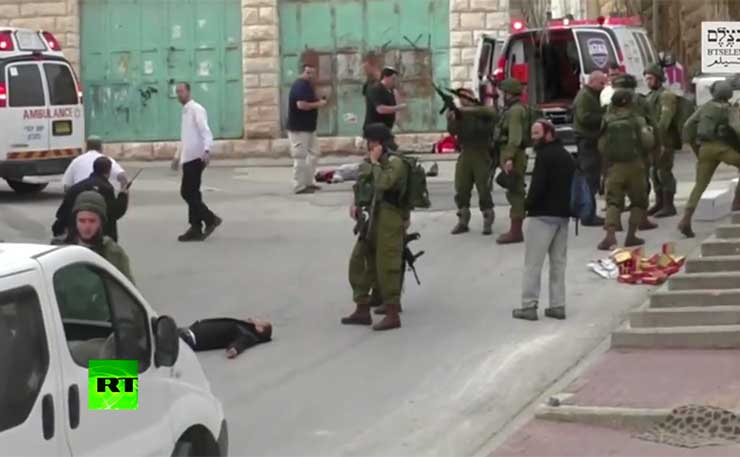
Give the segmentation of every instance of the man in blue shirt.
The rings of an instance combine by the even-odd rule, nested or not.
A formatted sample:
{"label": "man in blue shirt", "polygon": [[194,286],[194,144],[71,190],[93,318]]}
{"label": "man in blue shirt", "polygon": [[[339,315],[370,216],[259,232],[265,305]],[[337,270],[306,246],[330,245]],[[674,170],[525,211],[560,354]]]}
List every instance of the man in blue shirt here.
{"label": "man in blue shirt", "polygon": [[293,181],[293,192],[297,194],[312,193],[319,189],[314,180],[315,171],[320,155],[316,134],[318,109],[325,106],[327,102],[325,98],[318,100],[314,88],[316,68],[310,64],[304,64],[302,68],[302,74],[292,85],[289,96],[288,118],[287,127],[294,172]]}

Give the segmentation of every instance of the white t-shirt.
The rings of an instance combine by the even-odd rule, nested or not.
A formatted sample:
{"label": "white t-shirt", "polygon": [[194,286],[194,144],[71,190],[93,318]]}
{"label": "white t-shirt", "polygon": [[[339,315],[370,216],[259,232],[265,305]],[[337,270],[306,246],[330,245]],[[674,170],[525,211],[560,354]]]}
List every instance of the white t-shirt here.
{"label": "white t-shirt", "polygon": [[204,107],[193,100],[191,100],[183,106],[181,126],[181,142],[180,163],[183,164],[198,159],[203,159],[205,156],[205,151],[209,151],[213,143],[213,136],[208,124],[208,120],[207,113]]}
{"label": "white t-shirt", "polygon": [[[62,183],[65,188],[70,187],[79,182],[87,178],[92,174],[94,161],[99,157],[104,156],[99,151],[91,150],[74,159],[67,168],[62,179]],[[109,179],[114,187],[118,187],[117,179],[120,174],[126,172],[114,159],[110,159],[112,163],[111,174]]]}
{"label": "white t-shirt", "polygon": [[610,85],[606,85],[600,94],[600,101],[602,108],[611,104],[611,99],[615,91],[615,89]]}

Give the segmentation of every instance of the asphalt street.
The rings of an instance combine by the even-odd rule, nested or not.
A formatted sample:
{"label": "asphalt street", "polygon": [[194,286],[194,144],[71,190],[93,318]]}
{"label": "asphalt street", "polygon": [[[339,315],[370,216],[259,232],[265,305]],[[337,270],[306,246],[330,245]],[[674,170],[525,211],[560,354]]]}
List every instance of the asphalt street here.
{"label": "asphalt street", "polygon": [[[524,245],[496,246],[494,238],[508,228],[506,200],[500,189],[496,189],[497,215],[493,238],[480,235],[481,215],[475,211],[470,234],[454,237],[448,234],[455,222],[452,181],[454,162],[440,162],[441,174],[430,181],[433,209],[413,214],[413,228],[423,235],[413,248],[427,251],[418,263],[421,287],[409,275],[403,300],[403,329],[379,334],[362,327],[341,327],[339,319],[353,310],[347,277],[348,261],[353,242],[349,184],[327,185],[316,195],[296,196],[289,194],[289,167],[211,167],[205,174],[205,200],[226,222],[206,243],[180,244],[175,239],[186,228],[186,207],[180,199],[178,175],[159,164],[149,165],[133,186],[130,211],[119,225],[122,246],[128,251],[138,286],[158,312],[174,316],[180,326],[210,316],[261,317],[274,322],[274,342],[249,350],[233,361],[217,351],[198,355],[217,395],[223,400],[230,425],[231,455],[287,456],[350,455],[472,455],[550,385],[598,345],[648,293],[649,288],[602,280],[586,269],[586,263],[600,254],[594,249],[604,231],[586,227],[570,239],[568,274],[568,320],[561,322],[547,319],[535,323],[512,320],[511,310],[519,301]],[[2,183],[0,187],[0,240],[46,242],[62,190],[56,184],[38,196],[18,197]],[[664,241],[679,240],[676,217],[661,222],[660,230],[644,233],[648,251],[657,251]],[[682,205],[691,187],[693,158],[687,155],[678,160],[680,187],[677,201]],[[696,223],[697,239],[678,243],[680,251],[689,252],[714,226],[710,223]],[[736,170],[722,168],[717,179],[726,180],[736,177]],[[548,288],[543,280],[543,307]],[[132,173],[138,164],[125,164]]]}

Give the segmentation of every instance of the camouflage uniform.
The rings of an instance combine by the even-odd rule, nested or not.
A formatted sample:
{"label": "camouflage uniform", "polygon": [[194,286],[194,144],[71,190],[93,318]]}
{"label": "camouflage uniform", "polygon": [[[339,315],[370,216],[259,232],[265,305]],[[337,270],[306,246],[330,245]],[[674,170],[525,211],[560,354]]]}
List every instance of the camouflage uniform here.
{"label": "camouflage uniform", "polygon": [[452,231],[452,235],[467,232],[471,215],[470,210],[471,192],[474,184],[478,193],[479,207],[483,215],[484,223],[483,233],[489,236],[492,232],[492,226],[494,219],[494,206],[491,187],[492,159],[490,151],[490,146],[496,121],[496,112],[491,107],[462,107],[459,117],[448,117],[448,130],[452,135],[456,135],[461,151],[457,160],[455,172],[455,202],[458,209],[458,222]]}
{"label": "camouflage uniform", "polygon": [[502,244],[523,242],[522,225],[525,213],[525,176],[527,164],[527,158],[525,150],[526,140],[531,133],[527,131],[528,121],[528,112],[521,102],[522,84],[516,79],[506,79],[499,86],[506,96],[506,108],[498,123],[494,137],[497,149],[500,155],[500,165],[503,169],[507,162],[511,161],[513,165],[506,194],[506,198],[511,206],[510,212],[511,226],[509,232],[502,235],[497,239],[497,243]]}
{"label": "camouflage uniform", "polygon": [[588,86],[584,86],[579,92],[574,101],[574,128],[577,137],[578,163],[581,172],[585,174],[592,194],[594,203],[589,218],[581,221],[585,226],[601,226],[605,222],[597,215],[596,201],[595,197],[599,190],[602,171],[602,161],[597,145],[603,114],[599,98],[600,93]]}
{"label": "camouflage uniform", "polygon": [[[710,182],[716,169],[721,162],[740,168],[740,152],[738,152],[738,139],[728,124],[729,100],[732,96],[732,88],[725,81],[720,81],[713,84],[711,88],[713,99],[702,106],[688,119],[684,127],[684,137],[687,143],[691,145],[698,157],[696,168],[696,181],[686,206],[684,215],[678,226],[680,232],[690,238],[695,236],[691,226],[691,219],[700,199]],[[733,210],[738,210],[740,205],[740,186],[738,186],[733,203]]]}

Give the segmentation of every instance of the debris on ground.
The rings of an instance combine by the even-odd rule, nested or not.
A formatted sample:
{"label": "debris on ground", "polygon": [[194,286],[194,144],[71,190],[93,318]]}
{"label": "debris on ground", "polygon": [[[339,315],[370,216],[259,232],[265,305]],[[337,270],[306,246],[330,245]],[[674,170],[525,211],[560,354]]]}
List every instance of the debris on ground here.
{"label": "debris on ground", "polygon": [[608,258],[598,260],[588,264],[589,269],[605,279],[617,279],[619,283],[630,284],[659,285],[663,283],[672,275],[679,272],[685,262],[685,257],[675,255],[675,243],[664,243],[661,253],[656,253],[649,257],[645,257],[643,248],[632,249],[626,248],[620,248],[611,252]]}

